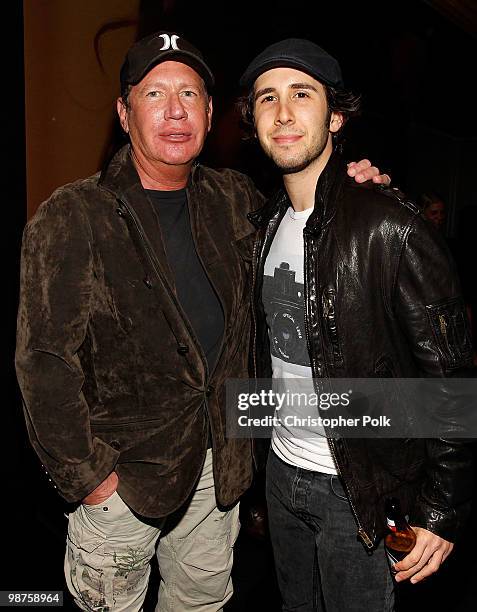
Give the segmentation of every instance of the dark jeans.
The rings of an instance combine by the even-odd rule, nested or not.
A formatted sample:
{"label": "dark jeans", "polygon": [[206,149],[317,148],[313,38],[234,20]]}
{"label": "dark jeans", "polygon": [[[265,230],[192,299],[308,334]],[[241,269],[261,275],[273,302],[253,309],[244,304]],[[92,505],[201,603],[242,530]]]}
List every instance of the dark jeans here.
{"label": "dark jeans", "polygon": [[274,552],[278,582],[283,600],[283,612],[322,612],[380,612],[394,610],[393,583],[382,542],[372,554],[368,553],[357,536],[357,526],[348,501],[338,477],[294,467],[281,460],[270,450],[267,467],[267,497],[271,538]]}

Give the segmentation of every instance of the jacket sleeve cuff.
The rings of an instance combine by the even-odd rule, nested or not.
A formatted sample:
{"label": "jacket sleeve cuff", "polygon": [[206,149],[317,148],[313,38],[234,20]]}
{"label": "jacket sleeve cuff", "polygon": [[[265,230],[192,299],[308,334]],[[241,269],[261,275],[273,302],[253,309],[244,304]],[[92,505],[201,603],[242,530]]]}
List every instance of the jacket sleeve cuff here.
{"label": "jacket sleeve cuff", "polygon": [[72,463],[61,463],[47,460],[43,454],[44,468],[53,482],[55,487],[66,501],[71,503],[80,501],[98,486],[114,470],[120,453],[98,438],[93,438],[93,451],[84,461]]}
{"label": "jacket sleeve cuff", "polygon": [[455,542],[463,530],[470,514],[470,503],[464,503],[456,508],[449,508],[444,511],[439,510],[429,505],[422,498],[417,500],[410,517],[409,523],[413,526],[423,528],[437,535],[450,542]]}

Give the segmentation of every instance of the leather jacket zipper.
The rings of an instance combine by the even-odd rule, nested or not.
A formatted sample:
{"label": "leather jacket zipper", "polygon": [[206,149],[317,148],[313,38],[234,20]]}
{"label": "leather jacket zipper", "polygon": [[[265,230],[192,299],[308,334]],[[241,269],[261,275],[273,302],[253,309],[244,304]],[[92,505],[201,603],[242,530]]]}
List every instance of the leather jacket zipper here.
{"label": "leather jacket zipper", "polygon": [[254,378],[257,379],[257,352],[256,348],[257,342],[257,324],[255,306],[256,273],[255,261],[258,265],[257,255],[260,241],[258,235],[254,243],[253,251],[252,256],[252,288],[251,295],[252,307],[253,339],[252,353],[253,361],[254,374]]}
{"label": "leather jacket zipper", "polygon": [[[262,262],[264,265],[264,259],[268,256],[268,252],[276,232],[285,212],[278,210],[270,220],[264,233],[263,240],[260,237],[260,229],[255,240],[252,255],[252,293],[251,297],[252,311],[252,320],[254,328],[253,339],[252,358],[253,356],[254,377],[257,378],[257,357],[256,353],[257,333],[257,315],[255,307],[256,284],[257,282],[257,271],[262,270],[262,276],[263,278]],[[257,301],[260,299],[257,295]]]}
{"label": "leather jacket zipper", "polygon": [[[305,331],[307,342],[308,350],[310,358],[313,378],[315,379],[316,370],[316,366],[314,354],[309,334],[307,301],[307,288],[310,284],[307,282],[308,276],[307,237],[307,233],[305,229],[304,234],[304,262],[305,284]],[[373,542],[364,529],[361,524],[348,487],[347,487],[344,477],[342,481],[351,509],[357,523],[358,529],[358,534],[365,544],[369,549],[373,548]],[[328,445],[335,465],[340,473],[342,472],[337,458],[334,440],[330,437],[326,436]],[[320,339],[323,347],[323,340],[321,327],[319,327]],[[315,298],[316,308],[318,308],[319,301]]]}
{"label": "leather jacket zipper", "polygon": [[336,366],[342,362],[342,356],[336,323],[336,319],[334,299],[334,295],[330,290],[324,293],[323,308],[323,316],[326,321],[328,335],[331,346],[331,351],[334,365]]}
{"label": "leather jacket zipper", "polygon": [[439,325],[442,337],[443,337],[449,355],[453,355],[450,345],[447,330],[447,323],[444,315],[443,314],[439,314],[438,316],[439,320]]}
{"label": "leather jacket zipper", "polygon": [[[369,549],[373,549],[373,541],[369,537],[367,533],[362,526],[359,520],[358,515],[348,488],[344,479],[344,477],[341,481],[344,489],[346,493],[353,513],[357,522],[358,528],[358,534]],[[337,466],[339,472],[339,462],[337,461],[336,452],[333,439],[327,437],[328,444],[332,456],[336,466]]]}
{"label": "leather jacket zipper", "polygon": [[[350,493],[344,478],[341,480],[353,513],[357,522],[358,528],[358,534],[369,549],[373,549],[373,542],[368,535],[360,523],[359,518]],[[328,445],[334,461],[339,470],[339,462],[337,461],[334,443],[333,439],[327,437]]]}
{"label": "leather jacket zipper", "polygon": [[447,339],[447,324],[445,320],[445,318],[441,313],[439,316],[440,327],[442,335]]}

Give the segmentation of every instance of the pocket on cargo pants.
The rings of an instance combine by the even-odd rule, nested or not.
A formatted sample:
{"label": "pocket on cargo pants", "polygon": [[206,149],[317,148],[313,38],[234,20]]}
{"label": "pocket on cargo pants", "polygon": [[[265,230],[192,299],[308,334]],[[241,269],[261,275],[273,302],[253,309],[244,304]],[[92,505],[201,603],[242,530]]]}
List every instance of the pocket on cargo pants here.
{"label": "pocket on cargo pants", "polygon": [[65,560],[65,573],[68,586],[75,599],[76,604],[83,609],[105,612],[107,610],[139,610],[145,597],[150,570],[149,562],[155,550],[155,543],[160,533],[160,527],[153,527],[144,523],[135,516],[116,492],[103,503],[95,505],[81,505],[69,517],[67,548]]}

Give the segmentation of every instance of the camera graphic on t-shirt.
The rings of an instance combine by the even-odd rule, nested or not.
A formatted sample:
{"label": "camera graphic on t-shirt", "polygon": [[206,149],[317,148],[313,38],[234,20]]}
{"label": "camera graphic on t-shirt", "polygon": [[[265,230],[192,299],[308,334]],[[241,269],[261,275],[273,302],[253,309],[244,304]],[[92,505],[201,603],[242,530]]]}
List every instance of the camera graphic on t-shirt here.
{"label": "camera graphic on t-shirt", "polygon": [[300,365],[309,365],[304,318],[304,285],[295,281],[296,272],[290,269],[290,265],[286,262],[282,262],[279,267],[275,268],[273,277],[265,275],[263,283],[262,295],[268,323],[270,328],[270,342],[272,355],[288,362]]}

